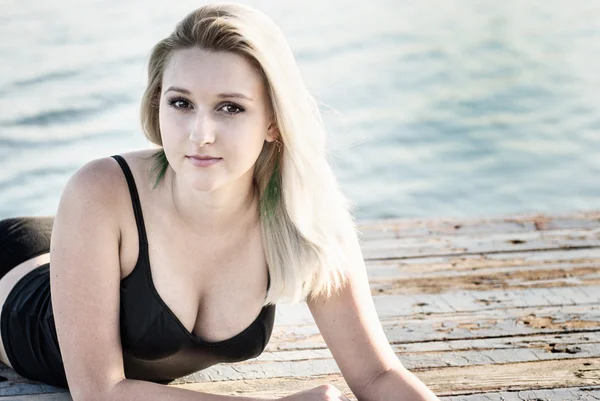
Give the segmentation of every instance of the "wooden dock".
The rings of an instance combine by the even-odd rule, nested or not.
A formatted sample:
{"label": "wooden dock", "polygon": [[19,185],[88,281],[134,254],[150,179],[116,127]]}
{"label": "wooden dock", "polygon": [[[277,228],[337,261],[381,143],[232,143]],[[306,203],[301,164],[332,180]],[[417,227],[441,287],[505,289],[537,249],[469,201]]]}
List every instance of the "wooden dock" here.
{"label": "wooden dock", "polygon": [[[422,380],[443,400],[600,400],[600,211],[550,215],[513,216],[489,219],[400,219],[362,222],[360,236],[376,307],[388,338],[402,363]],[[306,306],[279,305],[273,335],[265,352],[257,359],[231,365],[218,365],[176,381],[170,385],[212,393],[265,397],[283,396],[324,383],[334,384],[353,399]],[[67,393],[53,387],[37,384],[17,376],[12,370],[1,364],[0,375],[9,378],[0,384],[0,400],[71,400]]]}

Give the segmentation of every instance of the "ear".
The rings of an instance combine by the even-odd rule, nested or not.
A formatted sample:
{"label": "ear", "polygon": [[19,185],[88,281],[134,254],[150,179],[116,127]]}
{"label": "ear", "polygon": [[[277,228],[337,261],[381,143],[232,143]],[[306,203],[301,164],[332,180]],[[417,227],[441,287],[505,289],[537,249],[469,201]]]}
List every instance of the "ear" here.
{"label": "ear", "polygon": [[267,142],[271,142],[280,137],[280,133],[278,127],[273,121],[268,128],[266,136],[266,140]]}

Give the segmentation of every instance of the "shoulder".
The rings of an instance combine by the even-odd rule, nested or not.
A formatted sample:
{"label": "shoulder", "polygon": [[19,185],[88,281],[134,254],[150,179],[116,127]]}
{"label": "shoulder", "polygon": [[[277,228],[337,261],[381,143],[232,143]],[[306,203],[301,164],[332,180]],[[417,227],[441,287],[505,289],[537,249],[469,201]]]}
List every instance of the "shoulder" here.
{"label": "shoulder", "polygon": [[[123,201],[130,199],[129,191],[124,171],[113,157],[107,156],[89,161],[79,168],[68,180],[64,188],[61,198],[65,198],[91,206],[98,206],[106,209],[121,206]],[[137,185],[140,180],[147,176],[144,172],[150,163],[150,157],[156,150],[141,150],[121,154],[132,172]]]}
{"label": "shoulder", "polygon": [[[71,176],[66,185],[66,189],[72,189],[76,188],[91,191],[98,195],[104,194],[104,197],[112,195],[122,187],[119,183],[126,183],[125,175],[123,170],[116,160],[111,156],[101,157],[88,162],[82,166]],[[119,154],[124,159],[135,178],[136,182],[141,179],[150,164],[151,156],[157,151],[152,149],[135,151]]]}
{"label": "shoulder", "polygon": [[[119,236],[130,219],[130,215],[132,198],[123,169],[113,157],[107,156],[89,161],[74,172],[67,182],[62,192],[56,216],[57,221],[65,221],[69,227],[81,227],[88,223],[101,224],[112,227],[111,230]],[[149,159],[145,163],[145,158],[155,153],[144,150],[119,154],[124,158],[132,173],[137,187],[141,185],[137,184],[147,176],[144,172],[145,164],[149,165]],[[144,190],[139,195],[143,199],[147,194]]]}
{"label": "shoulder", "polygon": [[82,198],[86,198],[90,200],[105,201],[112,199],[115,191],[119,187],[114,183],[118,183],[123,173],[116,161],[111,157],[104,157],[97,159],[91,160],[79,168],[69,179],[66,184],[63,192],[63,196]]}

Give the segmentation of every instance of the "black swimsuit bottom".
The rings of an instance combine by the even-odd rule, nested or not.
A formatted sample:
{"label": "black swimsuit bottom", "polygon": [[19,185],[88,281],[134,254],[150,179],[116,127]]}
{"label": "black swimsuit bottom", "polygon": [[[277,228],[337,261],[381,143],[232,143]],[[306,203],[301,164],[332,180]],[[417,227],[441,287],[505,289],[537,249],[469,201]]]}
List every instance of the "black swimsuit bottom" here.
{"label": "black swimsuit bottom", "polygon": [[[26,310],[27,305],[48,303],[50,295],[49,280],[43,280],[45,275],[49,277],[49,264],[47,263],[34,269],[21,278],[10,291],[2,307],[0,323],[0,333],[7,356],[16,373],[22,376],[32,378],[39,377],[41,372],[50,372],[45,381],[49,384],[67,386],[59,372],[65,371],[60,360],[57,366],[54,359],[21,351],[34,349],[39,351],[58,343],[56,338],[47,338],[55,333],[47,308]],[[8,218],[0,221],[0,278],[5,276],[8,272],[20,264],[32,258],[49,252],[52,228],[54,217],[27,217]],[[48,349],[47,355],[61,354],[55,345],[53,350]],[[44,366],[40,366],[40,361],[44,361]]]}

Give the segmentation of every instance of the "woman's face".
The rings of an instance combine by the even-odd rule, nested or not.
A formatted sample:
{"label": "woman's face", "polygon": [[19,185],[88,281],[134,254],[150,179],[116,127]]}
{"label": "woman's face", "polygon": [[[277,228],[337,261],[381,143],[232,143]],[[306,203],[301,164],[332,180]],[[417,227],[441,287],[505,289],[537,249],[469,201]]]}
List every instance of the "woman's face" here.
{"label": "woman's face", "polygon": [[[268,96],[260,75],[245,57],[229,52],[212,52],[195,48],[174,51],[163,73],[159,110],[159,121],[164,151],[171,166],[179,177],[183,178],[192,188],[202,191],[210,191],[244,177],[251,180],[254,166],[265,140],[272,141],[275,130],[271,124],[271,114]],[[221,159],[211,166],[200,166],[189,156],[209,156]]]}

